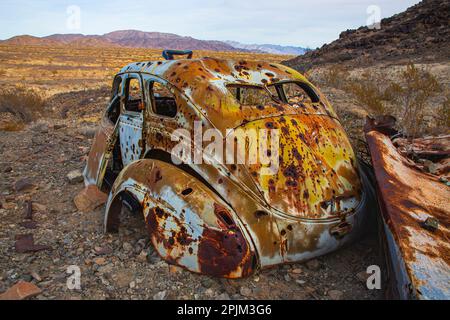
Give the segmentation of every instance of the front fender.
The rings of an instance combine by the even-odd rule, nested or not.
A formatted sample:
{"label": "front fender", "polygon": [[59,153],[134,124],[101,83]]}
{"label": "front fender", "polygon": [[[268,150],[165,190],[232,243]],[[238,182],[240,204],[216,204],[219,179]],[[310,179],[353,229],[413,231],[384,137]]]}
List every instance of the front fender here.
{"label": "front fender", "polygon": [[257,267],[257,256],[251,239],[233,209],[214,192],[199,180],[171,164],[157,160],[149,159],[143,159],[132,163],[121,172],[113,186],[107,204],[105,216],[105,231],[117,231],[122,199],[124,194],[131,195],[142,210],[151,241],[161,257],[169,263],[178,265],[191,271],[220,277],[235,278],[249,276]]}

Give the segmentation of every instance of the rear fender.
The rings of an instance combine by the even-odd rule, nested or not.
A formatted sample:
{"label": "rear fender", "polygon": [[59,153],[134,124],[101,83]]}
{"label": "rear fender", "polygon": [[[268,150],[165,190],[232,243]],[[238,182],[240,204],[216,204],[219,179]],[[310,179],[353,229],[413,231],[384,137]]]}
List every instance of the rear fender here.
{"label": "rear fender", "polygon": [[193,272],[228,278],[236,278],[248,276],[257,268],[257,257],[252,241],[235,212],[215,193],[197,179],[171,164],[152,159],[142,159],[131,164],[125,168],[118,177],[112,189],[108,200],[105,217],[105,232],[118,230],[118,224],[122,198],[124,193],[131,195],[141,207],[151,241],[161,257],[169,263],[177,265]]}

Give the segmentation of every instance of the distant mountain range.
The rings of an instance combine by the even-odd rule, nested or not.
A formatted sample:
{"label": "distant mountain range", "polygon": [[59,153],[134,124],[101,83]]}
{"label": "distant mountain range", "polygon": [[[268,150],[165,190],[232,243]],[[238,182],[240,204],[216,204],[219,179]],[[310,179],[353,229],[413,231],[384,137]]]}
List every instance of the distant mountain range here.
{"label": "distant mountain range", "polygon": [[244,49],[253,52],[269,53],[274,54],[297,55],[302,55],[311,50],[306,48],[301,47],[291,46],[285,46],[269,44],[244,44],[239,42],[233,41],[224,41],[228,44],[235,48],[240,49]]}
{"label": "distant mountain range", "polygon": [[146,32],[135,30],[122,30],[100,35],[64,34],[58,34],[42,37],[37,37],[26,35],[16,36],[6,40],[0,41],[0,44],[17,45],[68,45],[78,47],[88,46],[89,47],[116,47],[114,46],[141,48],[160,48],[182,50],[189,50],[234,51],[256,52],[261,53],[286,54],[300,55],[304,53],[305,49],[301,48],[273,45],[247,45],[231,41],[226,42],[211,40],[201,40],[169,33],[151,32]]}

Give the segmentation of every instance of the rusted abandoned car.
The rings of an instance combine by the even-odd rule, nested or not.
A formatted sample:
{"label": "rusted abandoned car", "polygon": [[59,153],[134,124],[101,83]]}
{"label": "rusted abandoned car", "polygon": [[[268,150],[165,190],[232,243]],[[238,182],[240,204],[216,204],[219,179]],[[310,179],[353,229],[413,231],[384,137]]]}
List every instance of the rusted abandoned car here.
{"label": "rusted abandoned car", "polygon": [[[237,278],[251,275],[255,270],[279,264],[303,261],[332,251],[346,244],[361,233],[373,206],[368,205],[374,197],[367,176],[361,168],[347,136],[330,104],[317,88],[298,72],[283,65],[263,62],[222,60],[214,58],[191,59],[192,53],[165,51],[166,61],[137,62],[124,67],[114,78],[111,99],[94,140],[84,173],[85,183],[109,192],[104,223],[106,232],[118,230],[120,213],[123,205],[134,211],[142,212],[153,245],[163,259],[191,271],[220,277]],[[226,138],[229,129],[279,129],[279,169],[271,174],[262,174],[262,163],[221,163],[214,158],[198,163],[174,163],[173,149],[180,141],[173,141],[173,132],[179,128],[193,133],[198,122],[202,130],[216,129]],[[188,59],[173,59],[174,54],[188,54]],[[205,145],[195,146],[188,150],[194,153]]]}

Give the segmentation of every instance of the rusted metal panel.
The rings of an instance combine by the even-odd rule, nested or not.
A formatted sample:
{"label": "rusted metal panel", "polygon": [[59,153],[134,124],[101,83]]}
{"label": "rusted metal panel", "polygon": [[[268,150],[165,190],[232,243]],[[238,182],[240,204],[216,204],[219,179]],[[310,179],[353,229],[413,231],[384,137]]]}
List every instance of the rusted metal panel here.
{"label": "rusted metal panel", "polygon": [[102,119],[90,150],[85,168],[83,173],[86,186],[87,185],[96,185],[101,188],[102,179],[103,179],[105,167],[111,155],[112,148],[117,137],[116,126],[105,116]]}
{"label": "rusted metal panel", "polygon": [[[422,299],[450,299],[450,244],[448,240],[450,235],[449,225],[450,219],[450,189],[435,176],[421,171],[417,164],[399,153],[389,136],[377,130],[370,119],[366,129],[366,137],[369,147],[378,186],[378,193],[385,235],[389,250],[388,255],[393,270],[395,291],[400,298],[405,299],[417,298]],[[438,228],[426,226],[431,221],[438,221]]]}
{"label": "rusted metal panel", "polygon": [[257,266],[257,262],[252,244],[244,233],[244,229],[236,215],[220,197],[210,190],[202,183],[186,173],[180,171],[177,167],[160,161],[144,159],[133,163],[122,172],[113,187],[107,209],[105,224],[107,231],[117,227],[117,214],[121,211],[111,207],[118,204],[113,201],[121,192],[131,192],[140,204],[151,240],[157,252],[169,263],[176,264],[194,272],[229,278],[243,277],[252,273]]}

